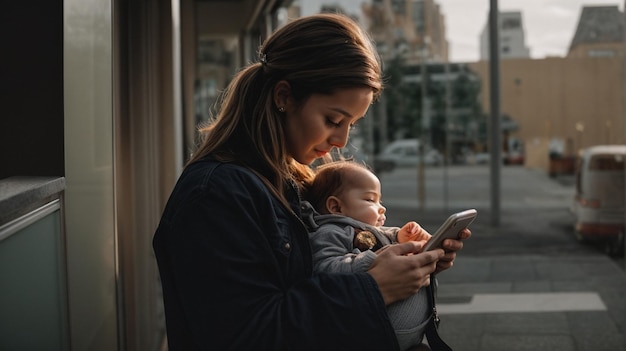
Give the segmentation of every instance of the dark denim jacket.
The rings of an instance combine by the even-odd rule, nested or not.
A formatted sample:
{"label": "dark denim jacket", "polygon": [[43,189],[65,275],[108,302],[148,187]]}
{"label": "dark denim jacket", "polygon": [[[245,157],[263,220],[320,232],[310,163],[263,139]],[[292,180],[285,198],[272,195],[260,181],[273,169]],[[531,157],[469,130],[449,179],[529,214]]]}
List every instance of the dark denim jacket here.
{"label": "dark denim jacket", "polygon": [[[153,244],[162,282],[169,350],[398,350],[398,345],[381,296],[374,280],[366,273],[312,275],[310,247],[305,226],[294,211],[299,212],[299,208],[287,209],[254,173],[238,165],[205,160],[187,167],[173,190],[153,239]],[[298,201],[295,195],[291,200]]]}

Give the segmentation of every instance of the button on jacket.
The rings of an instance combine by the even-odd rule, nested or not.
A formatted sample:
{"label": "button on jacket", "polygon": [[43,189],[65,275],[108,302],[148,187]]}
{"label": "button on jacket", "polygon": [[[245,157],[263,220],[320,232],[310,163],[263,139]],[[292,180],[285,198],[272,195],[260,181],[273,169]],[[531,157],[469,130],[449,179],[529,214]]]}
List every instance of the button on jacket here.
{"label": "button on jacket", "polygon": [[253,172],[239,165],[205,159],[188,166],[179,179],[171,195],[153,239],[153,245],[161,277],[170,351],[185,350],[399,350],[396,338],[388,318],[382,297],[373,278],[367,273],[328,273],[312,274],[312,262],[307,230],[299,217],[299,202],[295,191],[288,196],[293,208],[286,208]]}

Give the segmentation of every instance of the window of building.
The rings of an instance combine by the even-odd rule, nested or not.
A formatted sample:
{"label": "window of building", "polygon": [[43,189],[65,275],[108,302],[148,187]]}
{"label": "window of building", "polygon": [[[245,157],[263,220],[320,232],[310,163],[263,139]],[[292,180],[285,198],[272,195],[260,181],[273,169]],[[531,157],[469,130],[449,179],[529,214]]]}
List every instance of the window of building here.
{"label": "window of building", "polygon": [[502,20],[502,28],[503,30],[510,29],[516,29],[521,28],[521,22],[520,18],[506,18]]}
{"label": "window of building", "polygon": [[604,49],[596,49],[594,50],[589,50],[588,53],[588,57],[615,57],[616,55],[615,51],[614,50]]}

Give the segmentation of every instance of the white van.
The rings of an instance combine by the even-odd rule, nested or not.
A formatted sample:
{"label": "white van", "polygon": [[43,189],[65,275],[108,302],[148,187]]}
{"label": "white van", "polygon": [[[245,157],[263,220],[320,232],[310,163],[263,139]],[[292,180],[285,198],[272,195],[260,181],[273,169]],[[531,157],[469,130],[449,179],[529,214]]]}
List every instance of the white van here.
{"label": "white van", "polygon": [[599,241],[603,243],[609,254],[620,254],[624,248],[625,218],[625,173],[626,145],[601,145],[587,148],[582,151],[578,164],[576,175],[576,192],[572,206],[572,211],[575,217],[575,231],[578,239],[582,241]]}
{"label": "white van", "polygon": [[[417,167],[420,161],[419,143],[419,139],[400,139],[389,143],[375,158],[375,169],[380,172],[385,171],[390,171],[397,167]],[[430,147],[425,150],[424,165],[429,166],[439,166],[443,164],[443,157],[440,152]]]}

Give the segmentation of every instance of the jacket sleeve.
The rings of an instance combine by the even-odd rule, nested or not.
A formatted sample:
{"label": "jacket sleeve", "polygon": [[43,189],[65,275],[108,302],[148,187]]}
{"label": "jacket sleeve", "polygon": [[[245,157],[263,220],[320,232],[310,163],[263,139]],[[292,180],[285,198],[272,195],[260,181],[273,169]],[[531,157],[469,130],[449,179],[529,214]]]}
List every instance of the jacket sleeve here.
{"label": "jacket sleeve", "polygon": [[393,243],[398,243],[398,241],[397,236],[400,229],[399,227],[388,227],[382,226],[384,227],[378,227],[380,232],[384,235]]}
{"label": "jacket sleeve", "polygon": [[363,350],[398,350],[398,345],[376,282],[366,273],[312,275],[309,251],[307,232],[303,227],[301,237],[294,237],[295,228],[276,199],[272,197],[262,183],[252,175],[242,171],[230,172],[218,170],[210,177],[203,175],[194,181],[204,185],[196,191],[188,191],[186,197],[179,193],[173,195],[154,239],[155,251],[161,273],[170,350],[335,350],[356,349]]}
{"label": "jacket sleeve", "polygon": [[313,267],[315,272],[330,272],[343,273],[366,272],[377,255],[372,250],[361,251],[357,249],[350,251],[353,245],[353,239],[354,231],[351,227],[343,228],[332,224],[328,224],[320,227],[314,232],[310,234],[312,256],[313,260]]}

